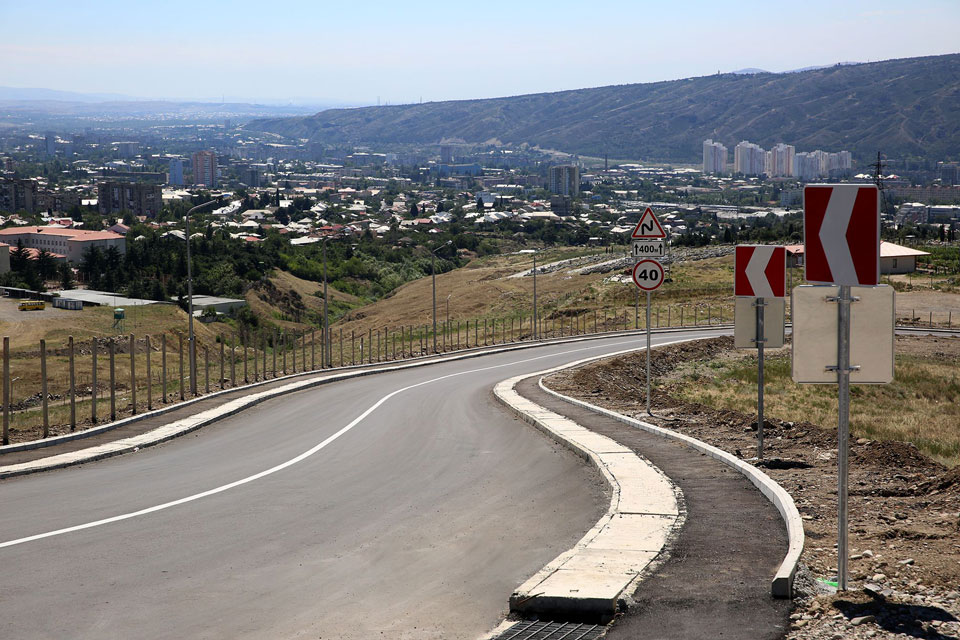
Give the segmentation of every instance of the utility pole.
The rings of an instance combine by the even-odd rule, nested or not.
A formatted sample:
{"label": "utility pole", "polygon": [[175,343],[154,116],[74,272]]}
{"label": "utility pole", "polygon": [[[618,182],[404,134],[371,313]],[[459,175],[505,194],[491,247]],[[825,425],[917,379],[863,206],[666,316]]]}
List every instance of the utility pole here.
{"label": "utility pole", "polygon": [[536,254],[536,249],[533,255],[533,333],[534,340],[538,339],[538,324],[539,320],[537,304],[537,282],[536,277],[537,273]]}
{"label": "utility pole", "polygon": [[436,273],[435,265],[436,251],[451,244],[453,240],[449,240],[431,251],[431,265],[432,287],[433,326],[433,352],[437,354],[437,313],[436,290],[436,281],[435,277]]}
{"label": "utility pole", "polygon": [[323,306],[324,340],[323,348],[326,355],[325,359],[327,366],[332,368],[332,342],[329,334],[327,282],[327,236],[325,235],[323,241],[323,298],[324,302]]}
{"label": "utility pole", "polygon": [[190,232],[190,217],[194,212],[207,206],[218,202],[220,199],[215,199],[191,208],[187,213],[185,217],[187,274],[188,288],[188,353],[190,376],[190,388],[192,397],[197,395],[196,370],[196,357],[193,308],[193,297]]}

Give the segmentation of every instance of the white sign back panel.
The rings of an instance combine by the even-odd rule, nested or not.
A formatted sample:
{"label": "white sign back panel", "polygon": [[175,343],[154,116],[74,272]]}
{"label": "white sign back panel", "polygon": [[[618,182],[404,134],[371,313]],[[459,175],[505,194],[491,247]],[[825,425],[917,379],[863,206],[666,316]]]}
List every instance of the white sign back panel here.
{"label": "white sign back panel", "polygon": [[[736,297],[735,302],[735,328],[734,333],[735,347],[739,349],[756,348],[756,307],[752,305],[757,299],[752,297]],[[764,335],[766,339],[765,348],[781,348],[784,344],[785,298],[765,298],[766,304],[764,312]]]}
{"label": "white sign back panel", "polygon": [[[794,288],[792,295],[793,322],[792,371],[793,380],[798,383],[827,384],[838,382],[836,372],[826,368],[836,366],[838,357],[838,304],[825,299],[839,295],[839,287],[828,285],[803,285]],[[888,285],[852,287],[851,294],[861,300],[851,303],[850,352],[850,365],[861,367],[850,374],[850,384],[888,384],[894,379],[894,289]]]}

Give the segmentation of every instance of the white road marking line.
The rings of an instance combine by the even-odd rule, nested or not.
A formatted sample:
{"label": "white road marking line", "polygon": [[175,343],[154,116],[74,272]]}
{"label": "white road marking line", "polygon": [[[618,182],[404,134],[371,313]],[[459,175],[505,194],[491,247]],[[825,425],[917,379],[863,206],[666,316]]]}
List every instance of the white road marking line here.
{"label": "white road marking line", "polygon": [[247,477],[209,490],[143,509],[103,519],[0,543],[0,549],[122,521],[164,510],[224,492],[273,474],[300,462],[312,456],[352,429],[388,400],[398,394],[422,386],[450,378],[494,369],[517,365],[542,359],[636,342],[640,338],[635,338],[631,340],[586,347],[544,355],[517,361],[449,374],[410,385],[396,390],[384,396],[345,426],[318,444],[288,461]]}

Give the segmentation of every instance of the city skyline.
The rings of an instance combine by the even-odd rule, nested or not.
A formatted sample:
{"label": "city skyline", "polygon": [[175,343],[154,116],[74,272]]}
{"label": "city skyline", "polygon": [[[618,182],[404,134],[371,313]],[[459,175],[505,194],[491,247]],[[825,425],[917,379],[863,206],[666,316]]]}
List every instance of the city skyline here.
{"label": "city skyline", "polygon": [[[960,5],[946,0],[920,0],[907,9],[895,1],[851,2],[839,7],[823,0],[808,3],[803,11],[774,14],[766,3],[742,2],[733,7],[696,2],[680,14],[657,4],[613,2],[594,3],[590,12],[571,2],[512,4],[496,1],[485,4],[487,12],[425,0],[402,5],[371,2],[361,17],[348,6],[295,2],[284,5],[285,12],[262,13],[262,6],[249,2],[197,5],[176,1],[162,7],[106,1],[84,6],[61,2],[40,6],[0,0],[0,17],[5,23],[43,26],[38,29],[12,29],[0,48],[7,65],[3,85],[92,93],[112,93],[147,99],[362,105],[479,98],[678,79],[755,68],[778,73],[808,67],[955,52],[953,36],[960,27]],[[776,32],[777,40],[798,45],[763,49],[718,46],[725,38],[733,45],[739,34],[752,33],[759,37]],[[84,25],[109,24],[105,37],[92,38]]]}

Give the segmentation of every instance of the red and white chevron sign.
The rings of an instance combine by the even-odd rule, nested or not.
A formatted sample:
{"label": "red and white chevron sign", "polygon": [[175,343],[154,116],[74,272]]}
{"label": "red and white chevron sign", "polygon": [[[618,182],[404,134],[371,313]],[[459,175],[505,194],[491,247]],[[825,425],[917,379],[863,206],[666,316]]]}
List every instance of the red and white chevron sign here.
{"label": "red and white chevron sign", "polygon": [[841,185],[807,185],[804,190],[804,243],[805,279],[810,282],[843,285],[879,285],[880,265],[880,248],[879,195],[876,185],[845,184]]}
{"label": "red and white chevron sign", "polygon": [[786,252],[784,246],[748,245],[737,245],[735,252],[735,296],[742,296],[772,298],[777,297],[785,297],[786,292],[785,277]]}

